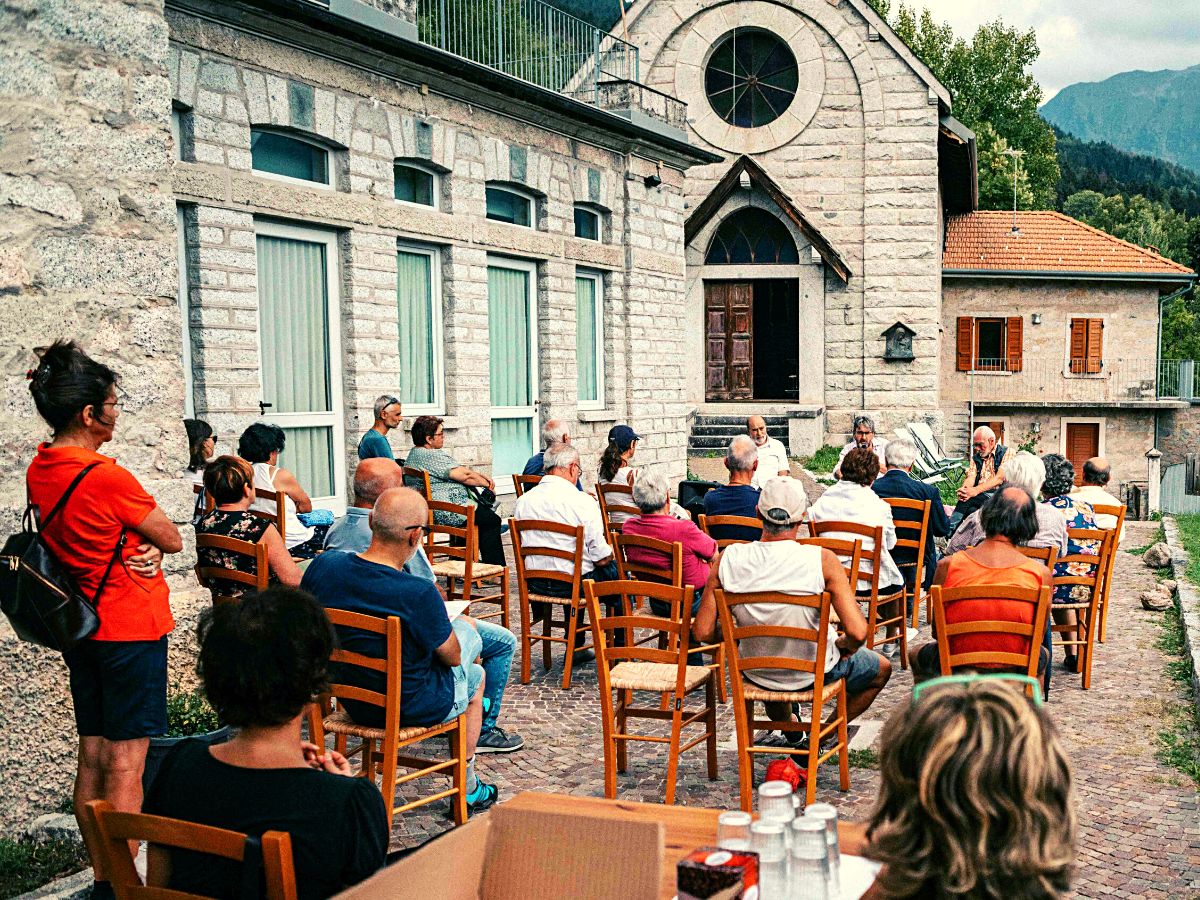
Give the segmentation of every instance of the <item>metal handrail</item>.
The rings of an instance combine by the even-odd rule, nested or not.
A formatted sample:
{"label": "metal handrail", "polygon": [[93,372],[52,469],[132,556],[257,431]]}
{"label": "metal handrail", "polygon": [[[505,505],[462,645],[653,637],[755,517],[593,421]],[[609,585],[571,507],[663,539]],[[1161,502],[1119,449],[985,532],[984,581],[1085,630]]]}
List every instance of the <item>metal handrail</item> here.
{"label": "metal handrail", "polygon": [[[1015,357],[1009,358],[976,358],[968,373],[964,400],[973,405],[1012,401],[1046,400],[1051,401],[1141,402],[1166,399],[1191,400],[1195,395],[1194,373],[1195,363],[1189,360],[1156,360],[1152,358],[1109,358],[1092,361],[1080,359]],[[948,382],[949,393],[955,393],[953,382]]]}

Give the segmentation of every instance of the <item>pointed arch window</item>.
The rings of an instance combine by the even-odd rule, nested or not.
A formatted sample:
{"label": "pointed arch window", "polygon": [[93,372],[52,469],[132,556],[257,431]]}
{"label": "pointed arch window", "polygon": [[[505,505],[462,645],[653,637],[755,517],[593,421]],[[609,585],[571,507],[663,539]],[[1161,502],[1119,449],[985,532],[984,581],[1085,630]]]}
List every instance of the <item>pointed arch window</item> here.
{"label": "pointed arch window", "polygon": [[747,207],[731,214],[720,224],[711,242],[704,263],[712,265],[798,264],[799,258],[795,243],[785,224],[771,213],[757,207]]}

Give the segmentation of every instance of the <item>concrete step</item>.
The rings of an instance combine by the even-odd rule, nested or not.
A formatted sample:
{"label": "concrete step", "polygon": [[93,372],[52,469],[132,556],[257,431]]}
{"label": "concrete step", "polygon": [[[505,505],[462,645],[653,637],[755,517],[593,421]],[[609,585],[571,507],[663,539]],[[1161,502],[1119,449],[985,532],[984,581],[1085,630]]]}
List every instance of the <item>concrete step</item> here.
{"label": "concrete step", "polygon": [[[698,415],[693,419],[688,446],[689,452],[708,454],[713,452],[726,450],[731,440],[738,435],[746,433],[746,417],[730,415]],[[788,420],[786,416],[764,416],[769,436],[778,439],[787,446],[789,433]]]}

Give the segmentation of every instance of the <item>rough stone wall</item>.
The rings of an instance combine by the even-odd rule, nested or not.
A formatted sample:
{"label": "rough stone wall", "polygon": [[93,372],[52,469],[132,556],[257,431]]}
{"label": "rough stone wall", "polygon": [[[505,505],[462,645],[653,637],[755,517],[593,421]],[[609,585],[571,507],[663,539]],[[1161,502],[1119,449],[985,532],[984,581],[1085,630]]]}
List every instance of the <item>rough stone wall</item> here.
{"label": "rough stone wall", "polygon": [[1161,464],[1164,469],[1168,466],[1184,462],[1188,455],[1200,453],[1200,406],[1192,405],[1188,409],[1165,411],[1160,414],[1158,448],[1163,454]]}
{"label": "rough stone wall", "polygon": [[[540,415],[568,420],[588,469],[595,466],[611,424],[627,420],[645,437],[637,462],[669,464],[672,477],[683,475],[686,437],[680,367],[666,364],[662,349],[678,336],[682,298],[682,180],[667,169],[660,189],[643,187],[649,164],[525,123],[262,38],[172,12],[170,62],[173,99],[184,110],[192,140],[191,156],[176,167],[174,185],[179,201],[193,206],[197,228],[188,232],[191,335],[196,366],[196,409],[224,433],[236,435],[258,414],[257,300],[254,231],[256,215],[335,230],[340,237],[344,442],[350,476],[358,437],[371,423],[374,396],[397,389],[400,372],[395,292],[397,239],[439,247],[443,300],[446,445],[462,463],[488,470],[491,462],[487,279],[489,252],[536,262]],[[280,182],[252,174],[249,149],[251,124],[299,129],[326,142],[340,174],[333,191]],[[605,280],[606,402],[604,411],[576,409],[575,270],[601,271]],[[442,173],[441,207],[434,210],[393,201],[392,164],[397,157],[424,161]],[[537,197],[538,227],[530,230],[485,219],[485,185],[489,180],[521,185]],[[605,242],[573,238],[573,206],[584,201],[606,211]],[[391,439],[399,455],[410,446],[405,433],[394,432]]]}
{"label": "rough stone wall", "polygon": [[[5,337],[3,360],[4,398],[0,427],[4,477],[0,482],[0,534],[15,531],[25,502],[23,473],[47,429],[34,410],[25,373],[33,364],[33,348],[69,336],[118,371],[127,396],[114,441],[103,449],[132,471],[177,523],[190,520],[191,492],[179,477],[186,460],[179,318],[176,302],[175,206],[171,193],[167,29],[160,2],[40,1],[0,4],[0,225],[0,327]],[[0,718],[0,830],[8,833],[68,795],[74,772],[75,735],[61,657],[17,641],[4,619],[0,624],[0,674],[6,698]],[[185,570],[192,562],[187,552],[169,559],[173,610],[185,628],[198,599]],[[172,659],[178,673],[189,667],[175,648]]]}

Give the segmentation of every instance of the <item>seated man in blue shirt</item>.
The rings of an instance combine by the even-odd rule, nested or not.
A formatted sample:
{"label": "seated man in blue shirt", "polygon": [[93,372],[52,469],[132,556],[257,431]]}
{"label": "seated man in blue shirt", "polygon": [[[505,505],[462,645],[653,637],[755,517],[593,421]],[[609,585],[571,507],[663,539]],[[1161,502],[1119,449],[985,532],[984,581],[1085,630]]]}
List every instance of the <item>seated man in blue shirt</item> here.
{"label": "seated man in blue shirt", "polygon": [[[530,457],[525,464],[522,474],[542,476],[546,474],[544,460],[546,449],[557,443],[570,444],[570,437],[566,425],[559,420],[551,419],[544,424],[541,431],[544,449]],[[576,488],[583,491],[581,478],[576,480]]]}
{"label": "seated man in blue shirt", "polygon": [[399,399],[391,395],[382,395],[376,399],[374,406],[374,422],[372,428],[365,432],[358,445],[358,455],[361,460],[372,458],[384,458],[395,461],[394,453],[387,439],[388,433],[399,426],[402,420],[402,407]]}
{"label": "seated man in blue shirt", "polygon": [[[429,726],[449,721],[466,712],[468,810],[474,813],[485,810],[497,802],[498,788],[475,777],[475,754],[483,717],[484,669],[473,662],[483,648],[474,621],[461,616],[451,625],[442,596],[434,584],[404,572],[403,566],[419,546],[428,517],[428,507],[418,492],[402,487],[385,491],[377,500],[371,516],[372,541],[365,553],[353,554],[333,551],[320,554],[307,568],[301,587],[313,594],[324,607],[377,616],[397,615],[402,621],[400,724],[404,726]],[[377,658],[385,656],[384,636],[351,628],[337,628],[339,645],[346,650]],[[380,693],[386,690],[386,674],[347,666],[333,677]],[[344,700],[346,711],[359,724],[377,728],[385,724],[379,707]]]}
{"label": "seated man in blue shirt", "polygon": [[[758,519],[757,507],[760,491],[751,484],[757,465],[757,446],[749,435],[739,435],[730,442],[724,463],[729,473],[729,480],[727,484],[709,491],[703,498],[705,516],[741,516]],[[710,526],[710,536],[717,540],[736,540],[753,541],[758,540],[761,534],[761,528],[732,525]]]}
{"label": "seated man in blue shirt", "polygon": [[[523,740],[519,735],[507,733],[497,722],[516,647],[516,638],[508,629],[487,621],[475,621],[482,644],[481,661],[486,674],[485,693],[485,709],[477,751],[483,753],[505,753],[523,748]],[[364,553],[372,541],[370,515],[378,498],[384,491],[403,486],[402,470],[389,460],[378,458],[360,461],[354,477],[354,505],[348,508],[346,516],[336,522],[327,535],[325,549],[353,553]],[[436,577],[423,548],[419,545],[403,567],[403,571],[436,585]]]}

